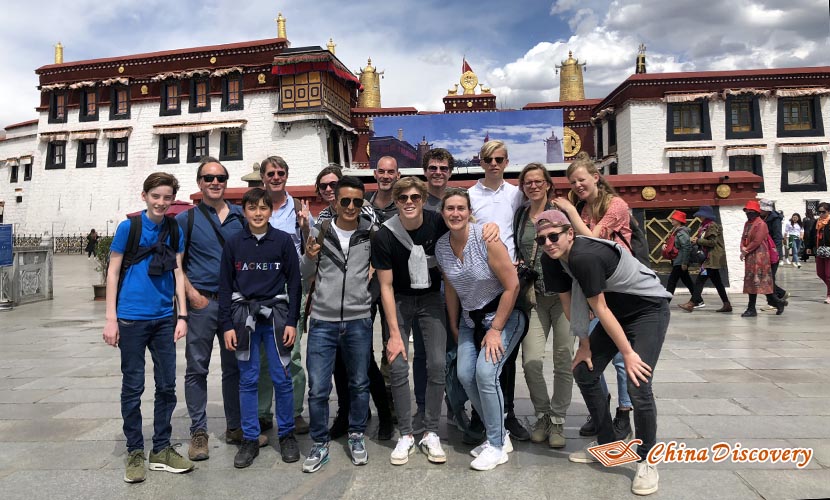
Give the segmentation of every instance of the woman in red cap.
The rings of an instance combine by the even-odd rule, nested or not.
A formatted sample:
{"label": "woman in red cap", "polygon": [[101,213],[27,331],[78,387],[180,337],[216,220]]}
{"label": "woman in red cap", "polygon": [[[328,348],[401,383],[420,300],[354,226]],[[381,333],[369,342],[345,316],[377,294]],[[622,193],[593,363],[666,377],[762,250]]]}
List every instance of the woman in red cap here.
{"label": "woman in red cap", "polygon": [[747,218],[744,228],[741,243],[741,260],[745,262],[745,271],[743,292],[749,295],[748,307],[741,317],[757,317],[756,306],[757,293],[765,294],[769,303],[777,308],[777,315],[782,314],[785,306],[783,301],[778,298],[773,292],[773,279],[771,271],[769,245],[768,246],[769,233],[766,223],[760,218],[761,208],[757,200],[749,200],[743,209]]}
{"label": "woman in red cap", "polygon": [[[689,260],[692,246],[690,231],[686,224],[686,213],[676,209],[670,216],[669,220],[674,227],[667,240],[667,244],[663,246],[663,257],[672,260],[672,270],[668,278],[666,290],[673,295],[675,290],[678,279],[682,281],[689,291],[690,295],[694,296],[694,284],[688,271]],[[703,307],[702,303],[697,307]]]}

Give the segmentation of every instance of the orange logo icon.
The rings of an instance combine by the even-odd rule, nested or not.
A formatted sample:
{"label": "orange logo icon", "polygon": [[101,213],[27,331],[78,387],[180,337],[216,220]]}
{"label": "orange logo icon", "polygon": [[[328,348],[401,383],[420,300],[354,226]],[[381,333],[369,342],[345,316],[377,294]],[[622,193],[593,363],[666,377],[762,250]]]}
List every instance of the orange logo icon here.
{"label": "orange logo icon", "polygon": [[587,450],[606,467],[613,467],[640,460],[640,456],[630,448],[634,445],[642,444],[642,440],[638,439],[634,439],[627,443],[621,440],[588,448]]}

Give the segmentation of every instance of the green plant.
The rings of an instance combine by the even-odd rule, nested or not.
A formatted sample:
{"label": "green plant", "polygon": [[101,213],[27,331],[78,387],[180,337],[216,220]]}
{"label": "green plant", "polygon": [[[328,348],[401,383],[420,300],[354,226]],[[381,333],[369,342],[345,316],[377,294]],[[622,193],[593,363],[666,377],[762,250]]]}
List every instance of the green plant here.
{"label": "green plant", "polygon": [[95,250],[95,256],[97,263],[96,270],[100,273],[102,285],[106,285],[107,271],[109,266],[110,248],[113,240],[112,236],[99,237]]}

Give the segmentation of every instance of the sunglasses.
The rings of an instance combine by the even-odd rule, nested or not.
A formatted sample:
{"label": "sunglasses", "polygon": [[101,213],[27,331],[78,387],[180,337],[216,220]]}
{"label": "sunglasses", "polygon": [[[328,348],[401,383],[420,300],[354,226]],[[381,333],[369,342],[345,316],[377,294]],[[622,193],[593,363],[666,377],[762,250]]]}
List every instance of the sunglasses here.
{"label": "sunglasses", "polygon": [[339,201],[340,206],[344,208],[349,207],[352,203],[357,208],[361,208],[364,204],[365,200],[362,198],[341,198]]}
{"label": "sunglasses", "polygon": [[338,185],[338,181],[330,181],[332,182],[324,183],[319,183],[318,182],[317,187],[319,191],[325,191],[327,187],[328,188],[332,190],[336,190]]}
{"label": "sunglasses", "polygon": [[218,179],[219,183],[226,183],[229,177],[230,176],[221,174],[219,175],[206,174],[199,177],[207,183],[213,182]]}
{"label": "sunglasses", "polygon": [[397,202],[403,204],[404,204],[411,200],[413,203],[417,203],[421,201],[423,197],[420,193],[416,193],[410,195],[402,194],[397,197]]}
{"label": "sunglasses", "polygon": [[822,214],[826,214],[828,212],[825,210],[820,210],[816,213]]}
{"label": "sunglasses", "polygon": [[442,166],[430,165],[427,167],[427,171],[432,172],[434,172],[433,173],[438,171],[443,172],[445,173],[450,171],[450,170],[449,166]]}
{"label": "sunglasses", "polygon": [[542,246],[546,244],[546,240],[552,243],[557,243],[562,235],[566,233],[566,230],[561,232],[553,232],[549,233],[545,236],[537,236],[535,239],[537,245]]}
{"label": "sunglasses", "polygon": [[529,180],[531,181],[526,181],[522,184],[526,187],[539,187],[547,183],[543,180]]}
{"label": "sunglasses", "polygon": [[482,159],[485,164],[490,164],[493,159],[496,163],[500,165],[501,164],[505,161],[506,157],[485,157]]}
{"label": "sunglasses", "polygon": [[279,177],[284,177],[288,174],[284,171],[278,170],[273,170],[268,172],[267,171],[266,176],[269,178],[273,178],[275,175]]}

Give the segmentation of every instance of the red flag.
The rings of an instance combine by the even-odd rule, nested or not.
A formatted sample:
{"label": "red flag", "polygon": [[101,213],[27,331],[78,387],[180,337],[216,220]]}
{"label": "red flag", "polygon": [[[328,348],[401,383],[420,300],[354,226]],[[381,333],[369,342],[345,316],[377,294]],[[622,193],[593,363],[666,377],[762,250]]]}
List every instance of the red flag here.
{"label": "red flag", "polygon": [[465,57],[463,60],[462,69],[462,73],[464,73],[468,71],[472,72],[473,71],[468,63],[467,62]]}

